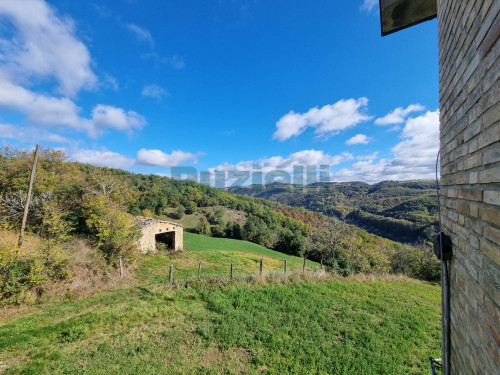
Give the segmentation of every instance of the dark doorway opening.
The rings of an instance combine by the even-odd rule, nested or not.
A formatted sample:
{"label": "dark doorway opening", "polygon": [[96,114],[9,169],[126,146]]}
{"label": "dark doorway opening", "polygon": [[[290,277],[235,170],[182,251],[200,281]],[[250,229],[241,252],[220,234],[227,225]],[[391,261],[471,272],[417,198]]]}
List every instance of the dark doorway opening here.
{"label": "dark doorway opening", "polygon": [[[159,233],[155,235],[156,245],[157,250],[168,249],[174,249],[175,247],[175,231],[168,231],[170,232],[165,232]],[[158,245],[161,244],[163,245]]]}

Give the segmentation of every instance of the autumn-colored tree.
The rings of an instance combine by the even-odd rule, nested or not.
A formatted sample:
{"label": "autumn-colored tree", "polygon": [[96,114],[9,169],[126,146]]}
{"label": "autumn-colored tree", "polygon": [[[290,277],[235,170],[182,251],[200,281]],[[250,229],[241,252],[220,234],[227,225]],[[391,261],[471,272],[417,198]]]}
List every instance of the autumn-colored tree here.
{"label": "autumn-colored tree", "polygon": [[82,203],[84,215],[88,229],[93,239],[94,244],[102,251],[109,263],[116,264],[120,256],[126,261],[133,262],[135,258],[136,246],[136,242],[140,233],[135,219],[107,197],[102,195],[89,195],[85,196]]}
{"label": "autumn-colored tree", "polygon": [[208,221],[205,217],[203,217],[200,219],[200,223],[198,227],[198,233],[202,235],[209,236],[211,236],[211,229],[210,225]]}

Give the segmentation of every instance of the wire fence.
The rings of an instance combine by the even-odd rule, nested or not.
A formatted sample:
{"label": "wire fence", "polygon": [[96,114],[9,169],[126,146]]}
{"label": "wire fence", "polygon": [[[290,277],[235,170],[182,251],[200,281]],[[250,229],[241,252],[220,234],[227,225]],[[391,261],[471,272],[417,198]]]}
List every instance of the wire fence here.
{"label": "wire fence", "polygon": [[212,268],[205,269],[201,260],[196,269],[194,267],[188,270],[184,267],[178,272],[179,276],[176,275],[176,269],[174,265],[169,266],[168,278],[165,282],[169,285],[180,285],[188,283],[192,281],[222,281],[229,282],[235,280],[252,280],[259,279],[264,280],[269,278],[307,276],[323,274],[326,273],[321,264],[320,268],[306,268],[306,258],[300,270],[295,267],[291,268],[287,260],[283,260],[283,266],[281,270],[273,269],[265,269],[264,258],[260,258],[258,271],[249,273],[239,270],[234,263],[230,263],[227,267],[227,272],[223,272],[220,267],[216,271]]}

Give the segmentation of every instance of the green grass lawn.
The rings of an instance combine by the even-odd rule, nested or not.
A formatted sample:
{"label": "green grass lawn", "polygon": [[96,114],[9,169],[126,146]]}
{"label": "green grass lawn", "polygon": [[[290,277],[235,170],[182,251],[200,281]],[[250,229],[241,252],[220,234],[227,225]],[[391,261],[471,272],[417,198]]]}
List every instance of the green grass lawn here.
{"label": "green grass lawn", "polygon": [[[185,251],[172,254],[161,254],[145,257],[136,272],[139,277],[145,282],[153,282],[166,283],[168,278],[169,266],[174,265],[174,279],[180,282],[191,279],[197,278],[199,261],[202,261],[202,277],[229,277],[231,263],[233,263],[233,277],[241,277],[259,274],[260,264],[260,258],[264,259],[264,269],[267,274],[283,273],[285,258],[287,261],[289,273],[303,270],[303,259],[278,252],[250,242],[231,239],[208,237],[184,232],[184,243]],[[306,260],[306,270],[315,270],[319,268],[319,263]]]}
{"label": "green grass lawn", "polygon": [[427,357],[440,354],[439,287],[415,281],[359,282],[342,280],[326,282],[299,282],[264,286],[242,283],[219,286],[196,285],[178,290],[137,287],[117,291],[89,299],[45,306],[38,311],[3,319],[0,324],[0,367],[7,374],[235,374],[286,374],[428,374]]}
{"label": "green grass lawn", "polygon": [[[15,374],[347,374],[428,374],[428,356],[440,356],[440,287],[414,280],[387,277],[382,281],[361,281],[355,278],[323,281],[307,281],[298,276],[291,277],[296,281],[274,279],[265,285],[241,280],[237,282],[195,281],[199,259],[203,264],[202,277],[229,275],[229,263],[234,262],[236,277],[258,273],[260,258],[264,258],[265,271],[269,273],[282,273],[283,260],[287,258],[291,272],[302,269],[302,259],[285,255],[248,242],[206,237],[185,233],[186,252],[139,257],[135,285],[78,301],[47,304],[29,308],[16,314],[0,311],[0,373]],[[175,279],[182,286],[170,290],[167,286],[169,264],[175,265]],[[318,267],[316,263],[308,262],[308,269]]]}

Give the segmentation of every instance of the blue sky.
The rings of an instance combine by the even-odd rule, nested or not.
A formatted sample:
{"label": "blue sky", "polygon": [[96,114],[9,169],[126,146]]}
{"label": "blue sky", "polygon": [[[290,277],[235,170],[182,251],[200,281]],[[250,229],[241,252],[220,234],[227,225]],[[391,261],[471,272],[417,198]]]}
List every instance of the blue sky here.
{"label": "blue sky", "polygon": [[438,150],[438,65],[436,20],[427,22],[384,38],[380,36],[378,0],[316,0],[312,1],[256,0],[185,0],[181,1],[129,0],[74,1],[69,0],[1,0],[0,6],[0,144],[28,148],[37,143],[47,147],[64,149],[71,160],[147,173],[171,174],[171,167],[193,167],[200,171],[244,171],[261,164],[264,174],[274,170],[292,171],[294,165],[330,165],[331,181],[360,180],[370,182],[392,179],[432,178],[435,158]]}

